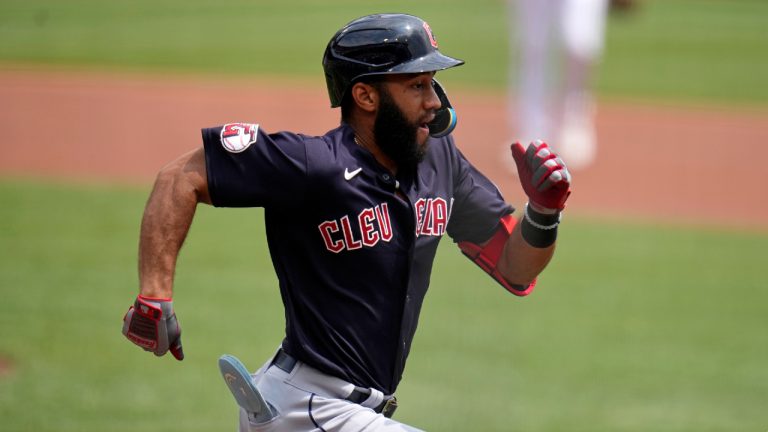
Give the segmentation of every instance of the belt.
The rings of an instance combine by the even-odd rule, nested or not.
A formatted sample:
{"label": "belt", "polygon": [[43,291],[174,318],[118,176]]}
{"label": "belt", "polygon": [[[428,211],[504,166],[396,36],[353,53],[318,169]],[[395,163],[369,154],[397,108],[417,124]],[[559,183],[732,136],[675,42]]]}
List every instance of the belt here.
{"label": "belt", "polygon": [[[271,364],[287,373],[291,373],[298,362],[298,360],[288,354],[283,349],[279,349]],[[383,414],[386,418],[391,418],[397,407],[397,402],[396,397],[392,396],[387,398],[377,406],[371,408],[377,413]],[[355,387],[351,394],[344,399],[356,404],[360,404],[369,398],[372,393],[370,389],[359,387]]]}

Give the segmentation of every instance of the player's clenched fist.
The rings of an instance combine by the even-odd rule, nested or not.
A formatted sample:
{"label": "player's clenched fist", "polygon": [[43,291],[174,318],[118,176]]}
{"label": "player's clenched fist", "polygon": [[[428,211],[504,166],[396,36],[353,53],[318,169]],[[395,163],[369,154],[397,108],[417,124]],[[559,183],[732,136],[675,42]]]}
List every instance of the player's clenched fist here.
{"label": "player's clenched fist", "polygon": [[155,299],[139,295],[124,317],[122,333],[131,341],[145,350],[153,352],[156,356],[161,356],[170,350],[173,356],[178,360],[183,360],[184,356],[180,339],[181,331],[170,299]]}
{"label": "player's clenched fist", "polygon": [[554,210],[562,210],[570,193],[571,175],[562,159],[552,152],[548,145],[540,140],[529,144],[526,148],[518,142],[511,145],[512,154],[515,161],[522,186],[531,203],[545,209]]}

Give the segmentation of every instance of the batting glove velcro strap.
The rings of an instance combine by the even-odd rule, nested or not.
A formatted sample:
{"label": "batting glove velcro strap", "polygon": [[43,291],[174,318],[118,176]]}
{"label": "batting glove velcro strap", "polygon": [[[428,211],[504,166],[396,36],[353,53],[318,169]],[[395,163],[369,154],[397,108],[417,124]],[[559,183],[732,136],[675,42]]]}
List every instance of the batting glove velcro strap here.
{"label": "batting glove velcro strap", "polygon": [[158,299],[146,297],[139,295],[124,317],[122,333],[132,342],[147,351],[153,352],[157,356],[161,356],[170,350],[173,356],[178,360],[183,360],[184,356],[180,338],[181,330],[173,308],[172,299]]}
{"label": "batting glove velcro strap", "polygon": [[521,233],[524,240],[530,245],[537,248],[545,248],[554,244],[557,238],[558,229],[561,219],[561,213],[557,212],[553,214],[544,214],[534,211],[529,204],[526,204],[523,217],[521,223]]}

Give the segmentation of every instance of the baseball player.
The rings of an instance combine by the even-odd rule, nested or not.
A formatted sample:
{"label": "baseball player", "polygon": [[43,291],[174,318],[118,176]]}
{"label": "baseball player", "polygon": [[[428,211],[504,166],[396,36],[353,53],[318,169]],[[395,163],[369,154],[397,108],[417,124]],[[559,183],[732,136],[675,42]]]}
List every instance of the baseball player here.
{"label": "baseball player", "polygon": [[418,431],[391,418],[397,403],[394,395],[405,367],[440,239],[447,233],[463,252],[511,293],[522,297],[532,291],[536,278],[553,255],[560,216],[570,191],[571,177],[564,163],[543,142],[511,146],[522,186],[530,200],[518,219],[492,182],[471,165],[459,151],[450,132],[457,119],[442,87],[434,80],[435,72],[461,65],[463,61],[443,55],[427,22],[405,14],[383,14],[357,18],[337,32],[326,47],[323,63],[332,108],[341,107],[341,124],[320,137],[287,132],[269,133],[256,123],[232,123],[202,130],[203,146],[179,157],[160,171],[145,209],[140,236],[140,293],[124,318],[123,333],[134,343],[160,357],[167,352],[182,361],[181,331],[172,305],[173,277],[176,259],[199,202],[221,207],[264,207],[268,243],[285,309],[286,331],[280,348],[252,375],[238,359],[225,355],[218,361],[222,374],[240,407],[240,431]]}
{"label": "baseball player", "polygon": [[520,137],[527,138],[534,137],[546,140],[562,155],[568,159],[571,169],[586,168],[595,161],[597,149],[597,138],[594,121],[595,108],[590,81],[603,50],[608,0],[507,0],[511,21],[510,46],[513,50],[511,70],[517,74],[511,83],[516,92],[511,93],[510,107],[516,107],[512,122]]}

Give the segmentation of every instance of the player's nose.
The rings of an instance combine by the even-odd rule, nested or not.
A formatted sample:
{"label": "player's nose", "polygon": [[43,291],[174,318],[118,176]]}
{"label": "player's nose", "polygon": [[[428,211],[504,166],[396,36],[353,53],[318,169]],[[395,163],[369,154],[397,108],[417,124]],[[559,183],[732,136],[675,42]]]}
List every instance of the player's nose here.
{"label": "player's nose", "polygon": [[442,105],[440,99],[435,90],[433,85],[430,85],[426,93],[424,105],[425,109],[430,110],[435,110],[439,109]]}

